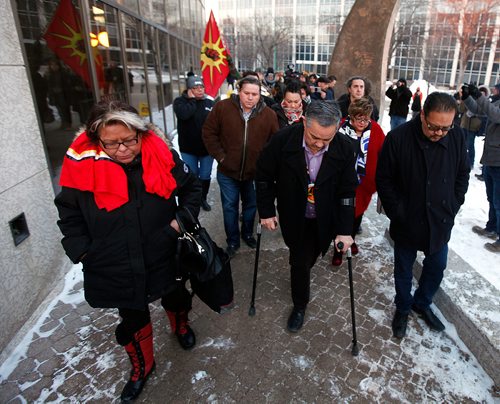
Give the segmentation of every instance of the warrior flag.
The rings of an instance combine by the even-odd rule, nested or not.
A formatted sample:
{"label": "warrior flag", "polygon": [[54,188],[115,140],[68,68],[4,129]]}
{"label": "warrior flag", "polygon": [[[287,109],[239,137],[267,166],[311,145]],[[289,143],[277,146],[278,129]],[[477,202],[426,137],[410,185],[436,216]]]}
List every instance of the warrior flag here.
{"label": "warrior flag", "polygon": [[202,46],[201,51],[201,67],[203,79],[205,87],[205,93],[211,97],[215,97],[220,87],[226,78],[230,70],[228,60],[229,52],[223,43],[221,35],[212,11],[207,24]]}
{"label": "warrior flag", "polygon": [[[87,85],[91,88],[91,80],[86,51],[84,43],[82,25],[78,13],[71,0],[61,0],[52,20],[43,36],[49,48],[68,66],[78,75],[82,78]],[[100,88],[104,82],[103,66],[102,59],[97,50],[94,48],[93,53]]]}

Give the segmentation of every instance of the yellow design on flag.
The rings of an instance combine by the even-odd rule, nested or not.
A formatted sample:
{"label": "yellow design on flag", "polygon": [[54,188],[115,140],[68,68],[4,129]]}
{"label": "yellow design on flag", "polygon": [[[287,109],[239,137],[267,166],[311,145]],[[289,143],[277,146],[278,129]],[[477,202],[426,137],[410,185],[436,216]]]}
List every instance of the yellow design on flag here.
{"label": "yellow design on flag", "polygon": [[201,51],[201,57],[200,61],[205,90],[206,94],[215,97],[220,87],[226,78],[229,72],[229,66],[228,59],[229,53],[227,49],[224,45],[216,22],[212,11],[209,20],[207,24],[202,46]]}

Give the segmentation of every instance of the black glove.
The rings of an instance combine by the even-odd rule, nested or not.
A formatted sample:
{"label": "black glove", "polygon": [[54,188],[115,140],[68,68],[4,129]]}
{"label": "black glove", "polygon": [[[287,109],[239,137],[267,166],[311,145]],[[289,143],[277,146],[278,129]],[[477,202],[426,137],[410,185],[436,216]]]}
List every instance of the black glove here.
{"label": "black glove", "polygon": [[482,93],[480,91],[475,85],[471,84],[469,86],[469,92],[472,97],[476,100],[480,97],[481,97]]}
{"label": "black glove", "polygon": [[467,99],[470,95],[470,91],[469,86],[464,85],[461,89],[462,93],[461,94],[461,99],[463,100]]}

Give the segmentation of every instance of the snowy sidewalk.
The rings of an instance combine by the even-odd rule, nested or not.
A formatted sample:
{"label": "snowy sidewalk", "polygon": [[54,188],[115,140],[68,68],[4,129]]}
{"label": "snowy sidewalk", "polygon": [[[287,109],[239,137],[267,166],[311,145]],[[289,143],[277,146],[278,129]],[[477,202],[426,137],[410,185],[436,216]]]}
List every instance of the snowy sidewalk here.
{"label": "snowy sidewalk", "polygon": [[[330,265],[330,255],[319,261],[312,272],[311,300],[303,329],[295,336],[284,330],[290,306],[288,255],[277,234],[263,233],[255,317],[248,316],[254,256],[254,252],[243,246],[232,262],[236,307],[222,316],[212,312],[195,298],[191,324],[197,335],[197,345],[191,352],[184,352],[170,332],[167,319],[159,306],[155,304],[152,313],[157,367],[137,402],[152,403],[217,402],[221,403],[350,402],[500,402],[493,382],[457,335],[454,325],[445,320],[446,331],[442,333],[431,332],[421,319],[411,315],[408,336],[401,341],[393,339],[390,324],[393,313],[392,249],[383,235],[385,217],[375,214],[373,203],[363,222],[364,233],[357,238],[361,253],[353,259],[359,346],[359,357],[351,356],[351,325],[348,281],[346,264],[334,271]],[[16,350],[0,368],[0,402],[28,402],[116,402],[130,369],[124,350],[115,343],[114,332],[118,319],[112,310],[94,310],[83,301],[81,271],[75,266],[67,275],[64,290],[54,298],[39,319],[19,342]],[[220,204],[215,185],[210,195],[214,211],[202,214],[202,221],[217,241],[223,245]]]}

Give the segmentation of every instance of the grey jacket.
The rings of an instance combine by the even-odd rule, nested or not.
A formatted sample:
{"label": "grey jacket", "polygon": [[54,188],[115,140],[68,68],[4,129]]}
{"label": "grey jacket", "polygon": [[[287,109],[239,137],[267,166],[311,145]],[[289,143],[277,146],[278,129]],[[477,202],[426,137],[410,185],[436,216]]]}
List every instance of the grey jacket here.
{"label": "grey jacket", "polygon": [[483,95],[475,101],[472,97],[468,97],[464,102],[468,110],[475,114],[483,114],[487,116],[488,120],[485,133],[485,142],[483,154],[480,162],[482,165],[500,167],[500,100],[490,103],[487,97]]}

